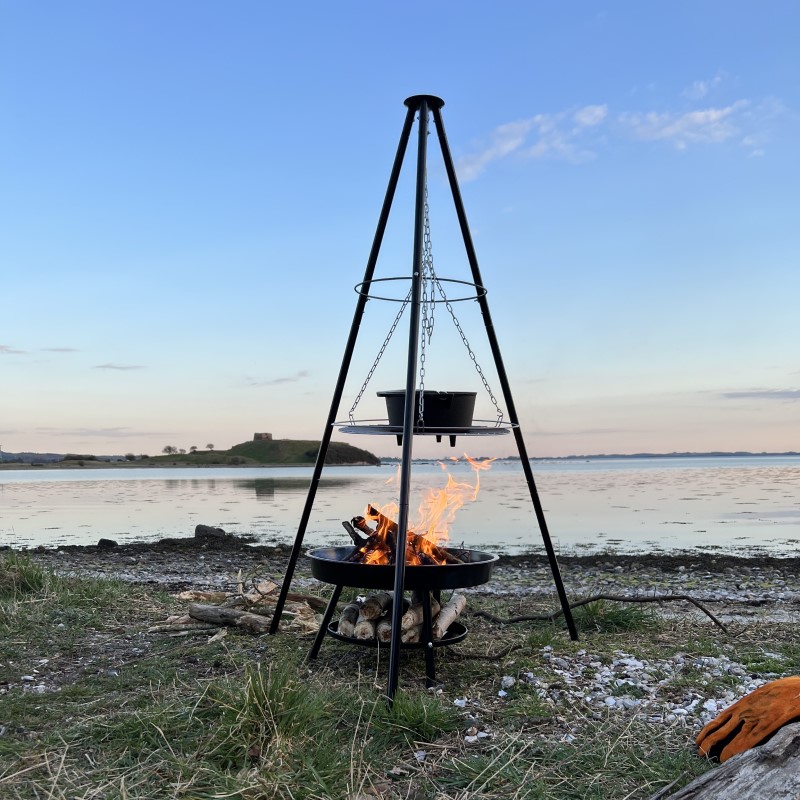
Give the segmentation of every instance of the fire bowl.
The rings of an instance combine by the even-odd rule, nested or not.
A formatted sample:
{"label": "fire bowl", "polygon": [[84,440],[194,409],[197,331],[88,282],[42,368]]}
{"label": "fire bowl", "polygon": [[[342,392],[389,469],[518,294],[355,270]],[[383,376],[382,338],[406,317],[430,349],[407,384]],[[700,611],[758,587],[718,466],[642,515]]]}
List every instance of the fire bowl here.
{"label": "fire bowl", "polygon": [[[357,549],[353,546],[341,546],[311,550],[307,553],[311,561],[312,575],[319,580],[335,585],[371,589],[390,589],[394,588],[395,565],[380,565],[349,562],[344,560]],[[462,588],[481,585],[489,581],[494,565],[500,558],[496,555],[476,550],[458,550],[459,556],[465,559],[463,564],[452,564],[416,566],[406,565],[404,587],[408,590],[438,590]]]}

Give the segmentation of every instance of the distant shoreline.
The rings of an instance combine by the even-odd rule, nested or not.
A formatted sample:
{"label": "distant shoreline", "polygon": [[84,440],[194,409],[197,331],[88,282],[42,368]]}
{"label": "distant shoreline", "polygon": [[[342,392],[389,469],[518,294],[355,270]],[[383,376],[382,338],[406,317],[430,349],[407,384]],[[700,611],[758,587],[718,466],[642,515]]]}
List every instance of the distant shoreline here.
{"label": "distant shoreline", "polygon": [[[232,468],[237,469],[302,467],[313,468],[313,464],[305,463],[272,463],[216,464],[205,463],[193,464],[187,461],[158,463],[122,460],[105,460],[98,458],[81,462],[73,460],[33,462],[0,461],[0,470],[14,470],[37,471],[54,469],[59,470],[116,469],[186,469]],[[534,462],[576,462],[614,460],[646,460],[659,459],[664,460],[718,458],[747,458],[800,457],[800,452],[795,451],[777,452],[759,452],[738,451],[732,452],[713,451],[705,452],[646,453],[626,454],[597,454],[539,457],[531,455],[530,460]],[[385,465],[401,463],[398,457],[383,457],[380,462]],[[512,462],[519,461],[519,456],[498,457],[499,462]],[[418,458],[412,460],[418,463],[435,462],[439,460],[435,458]],[[328,466],[351,466],[355,467],[372,466],[362,463],[327,465]]]}
{"label": "distant shoreline", "polygon": [[[4,462],[0,462],[0,471],[7,470],[41,471],[46,470],[54,470],[131,469],[242,469],[277,468],[304,468],[313,469],[314,464],[304,463],[259,463],[237,464],[203,464],[179,463],[147,463],[124,461],[86,461],[82,464],[73,461],[59,462],[48,462],[39,464]],[[353,463],[349,464],[330,464],[325,467],[354,467],[375,466],[363,463]]]}

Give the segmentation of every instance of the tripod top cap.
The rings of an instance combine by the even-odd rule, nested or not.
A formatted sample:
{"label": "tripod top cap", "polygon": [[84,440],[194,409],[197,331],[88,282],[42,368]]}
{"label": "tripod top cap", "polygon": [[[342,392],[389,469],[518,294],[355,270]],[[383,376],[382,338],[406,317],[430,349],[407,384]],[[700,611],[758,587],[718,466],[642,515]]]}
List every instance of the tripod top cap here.
{"label": "tripod top cap", "polygon": [[405,105],[410,108],[419,108],[423,100],[425,101],[430,108],[440,109],[445,103],[443,99],[433,95],[415,95],[407,98],[404,102]]}

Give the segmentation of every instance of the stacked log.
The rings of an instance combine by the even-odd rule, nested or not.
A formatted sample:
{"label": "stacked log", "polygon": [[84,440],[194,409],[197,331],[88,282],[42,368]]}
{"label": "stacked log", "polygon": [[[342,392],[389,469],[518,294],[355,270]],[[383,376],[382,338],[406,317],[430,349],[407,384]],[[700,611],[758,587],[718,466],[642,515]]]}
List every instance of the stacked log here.
{"label": "stacked log", "polygon": [[[337,627],[338,632],[343,636],[364,641],[377,641],[381,643],[390,643],[392,636],[392,597],[387,591],[371,594],[361,603],[355,601],[348,604],[341,611]],[[450,626],[463,611],[466,605],[466,597],[455,593],[443,607],[435,597],[430,596],[433,640],[441,640],[445,637]],[[406,643],[416,643],[422,641],[423,613],[422,597],[414,591],[409,605],[401,619],[401,642]]]}

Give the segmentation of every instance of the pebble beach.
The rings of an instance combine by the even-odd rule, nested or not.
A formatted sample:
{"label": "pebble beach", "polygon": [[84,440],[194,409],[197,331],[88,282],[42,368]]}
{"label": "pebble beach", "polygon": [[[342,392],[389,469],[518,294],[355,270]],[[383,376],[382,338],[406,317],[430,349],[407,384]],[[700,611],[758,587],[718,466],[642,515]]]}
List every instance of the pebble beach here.
{"label": "pebble beach", "polygon": [[[764,651],[764,659],[774,658],[774,673],[755,672],[746,665],[726,656],[699,657],[677,650],[667,658],[649,659],[636,652],[616,651],[610,663],[593,652],[591,646],[560,652],[546,644],[520,661],[520,670],[514,675],[498,675],[501,685],[512,686],[517,680],[531,685],[544,701],[560,706],[567,700],[581,705],[589,717],[611,713],[643,715],[650,722],[698,729],[727,705],[780,673],[780,656]],[[779,626],[796,621],[800,598],[799,559],[757,558],[700,555],[687,552],[668,556],[611,555],[561,558],[558,563],[568,596],[572,600],[603,594],[631,597],[678,594],[692,596],[735,634],[736,627]],[[230,536],[218,540],[174,539],[152,544],[135,544],[102,549],[95,547],[35,548],[24,552],[37,563],[67,575],[117,579],[172,592],[194,589],[233,590],[242,575],[254,574],[281,582],[290,552],[287,547],[251,546]],[[548,562],[543,555],[501,557],[488,584],[467,590],[468,595],[501,600],[511,615],[532,606],[555,610],[558,606]],[[324,591],[325,586],[311,577],[307,558],[301,557],[292,585],[294,589],[309,592]],[[657,603],[659,615],[704,617],[703,611],[685,602]],[[691,676],[685,692],[676,694],[674,686],[676,674]],[[718,686],[722,677],[725,690],[702,691],[703,683]],[[567,725],[563,736],[575,735]]]}

